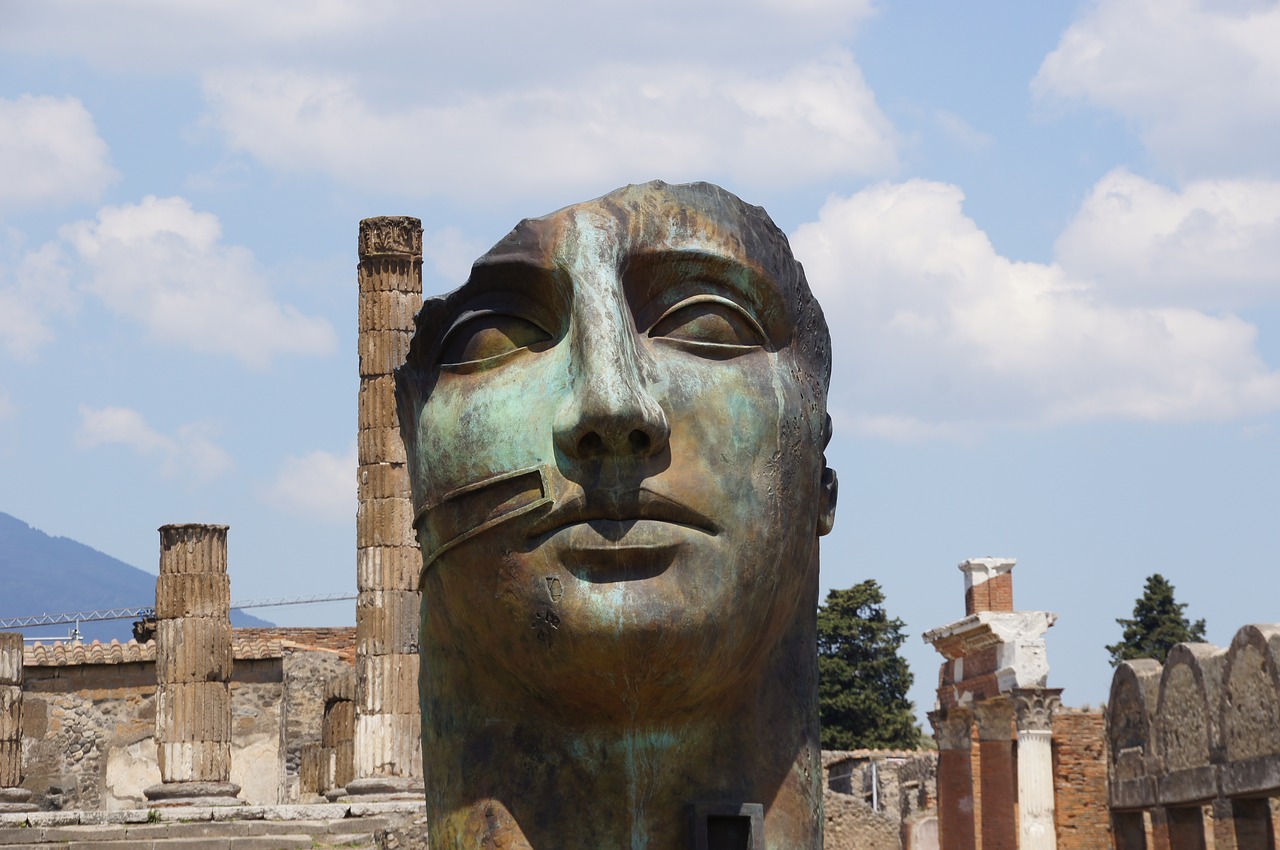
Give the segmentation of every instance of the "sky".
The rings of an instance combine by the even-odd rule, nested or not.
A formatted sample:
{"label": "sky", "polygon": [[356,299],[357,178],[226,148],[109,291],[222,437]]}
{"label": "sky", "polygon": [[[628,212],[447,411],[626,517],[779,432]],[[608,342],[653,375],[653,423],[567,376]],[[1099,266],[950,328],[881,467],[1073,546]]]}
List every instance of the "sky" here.
{"label": "sky", "polygon": [[[1148,575],[1160,571],[1220,646],[1243,624],[1280,622],[1280,417],[1280,3],[1242,0],[1109,0],[1025,3],[843,0],[440,2],[433,0],[132,0],[122,3],[0,0],[0,510],[155,573],[162,523],[227,523],[235,600],[355,593],[356,233],[361,217],[415,215],[425,226],[424,290],[444,293],[465,279],[470,263],[518,222],[633,182],[711,180],[766,208],[787,233],[834,330],[831,464],[841,477],[836,529],[823,540],[822,593],[874,578],[905,625],[917,709],[931,708],[940,658],[919,635],[963,617],[962,559],[1012,555],[1016,607],[1059,614],[1047,637],[1051,684],[1075,707],[1105,702],[1111,677],[1107,654]],[[353,602],[260,610],[286,625],[354,623]]]}

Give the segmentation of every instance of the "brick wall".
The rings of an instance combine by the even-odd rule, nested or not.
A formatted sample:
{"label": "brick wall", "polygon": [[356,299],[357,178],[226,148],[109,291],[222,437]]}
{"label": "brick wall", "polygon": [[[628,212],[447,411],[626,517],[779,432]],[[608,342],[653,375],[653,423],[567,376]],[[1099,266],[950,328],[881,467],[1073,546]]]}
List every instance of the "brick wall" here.
{"label": "brick wall", "polygon": [[1063,708],[1053,719],[1053,753],[1057,847],[1061,850],[1095,850],[1112,847],[1112,840],[1107,795],[1107,751],[1104,713],[1100,711]]}
{"label": "brick wall", "polygon": [[985,611],[1010,612],[1014,610],[1013,603],[1012,573],[1006,572],[973,586],[966,588],[965,595],[966,616]]}

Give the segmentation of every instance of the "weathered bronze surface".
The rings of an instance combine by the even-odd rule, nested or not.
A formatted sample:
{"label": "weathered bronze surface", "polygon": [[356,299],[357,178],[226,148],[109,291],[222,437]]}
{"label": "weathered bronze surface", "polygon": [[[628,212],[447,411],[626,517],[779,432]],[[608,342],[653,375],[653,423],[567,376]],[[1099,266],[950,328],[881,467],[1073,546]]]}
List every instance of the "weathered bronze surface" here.
{"label": "weathered bronze surface", "polygon": [[407,363],[395,377],[422,554],[422,715],[429,832],[432,848],[530,848],[556,850],[821,847],[821,775],[816,702],[815,622],[819,536],[830,529],[835,507],[835,476],[824,464],[830,334],[784,236],[763,211],[708,183],[672,186],[658,182],[630,187],[519,225],[477,262],[463,287],[422,307]]}

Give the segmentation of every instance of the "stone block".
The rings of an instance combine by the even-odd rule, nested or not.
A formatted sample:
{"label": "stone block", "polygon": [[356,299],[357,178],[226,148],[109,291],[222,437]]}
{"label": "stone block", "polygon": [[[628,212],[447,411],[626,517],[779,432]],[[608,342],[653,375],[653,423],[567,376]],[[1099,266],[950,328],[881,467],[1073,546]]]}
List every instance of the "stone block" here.
{"label": "stone block", "polygon": [[156,614],[159,619],[185,618],[190,617],[225,618],[229,616],[230,602],[230,580],[226,574],[185,574],[160,575],[157,580],[156,593]]}
{"label": "stone block", "polygon": [[163,743],[196,742],[229,742],[231,738],[231,703],[229,686],[221,681],[158,685],[156,695],[156,740]]}
{"label": "stone block", "polygon": [[421,733],[421,721],[417,712],[413,714],[368,714],[357,717],[355,753],[355,773],[361,777],[395,777],[416,778],[422,776]]}
{"label": "stone block", "polygon": [[21,721],[21,712],[23,695],[21,685],[0,685],[0,741],[16,741],[21,739],[22,730]]}
{"label": "stone block", "polygon": [[0,685],[21,685],[23,681],[23,643],[22,634],[18,632],[0,632]]}
{"label": "stone block", "polygon": [[419,711],[418,677],[419,657],[414,655],[401,655],[364,656],[357,658],[357,730],[361,715],[390,714],[411,714],[416,717]]}
{"label": "stone block", "polygon": [[160,574],[226,573],[227,567],[226,542],[228,527],[221,525],[189,524],[163,525],[160,530],[161,537]]}
{"label": "stone block", "polygon": [[357,550],[357,591],[393,590],[417,592],[419,578],[422,568],[421,553],[415,542],[414,546],[367,546]]}
{"label": "stone block", "polygon": [[356,519],[357,547],[361,549],[372,546],[416,548],[416,534],[412,526],[413,510],[410,501],[406,499],[376,499],[361,501],[358,506]]}
{"label": "stone block", "polygon": [[374,463],[358,467],[357,475],[358,497],[362,500],[396,498],[407,499],[411,498],[410,483],[407,468],[404,464],[392,463]]}
{"label": "stone block", "polygon": [[389,375],[406,360],[412,334],[405,330],[370,330],[359,335],[358,343],[359,359],[359,372],[361,376]]}
{"label": "stone block", "polygon": [[335,701],[355,701],[355,676],[353,668],[326,677],[323,683],[323,697],[326,704]]}
{"label": "stone block", "polygon": [[358,463],[362,464],[385,463],[405,464],[406,460],[406,453],[398,426],[393,426],[361,429],[357,434]]}
{"label": "stone block", "polygon": [[303,794],[322,794],[334,787],[334,748],[312,743],[302,747],[300,756],[299,777],[300,788]]}
{"label": "stone block", "polygon": [[[414,319],[423,302],[422,297],[419,293],[389,290],[360,291],[358,303],[358,329],[361,334],[369,331],[386,330],[411,332],[414,327]],[[388,281],[387,286],[398,285]]]}
{"label": "stone block", "polygon": [[157,651],[156,672],[158,683],[178,683],[215,681],[226,682],[231,676],[233,661],[232,629],[227,618],[191,617],[178,619],[162,619],[157,624],[156,647]]}
{"label": "stone block", "polygon": [[359,592],[356,606],[357,654],[369,656],[414,655],[418,652],[420,596],[416,591],[392,590],[374,590]]}
{"label": "stone block", "polygon": [[159,743],[158,748],[160,772],[163,782],[226,782],[230,775],[231,761],[231,750],[229,742],[200,742],[187,742]]}
{"label": "stone block", "polygon": [[[334,787],[344,787],[356,778],[355,769],[354,738],[341,741],[334,746]],[[353,728],[355,718],[353,714]],[[354,727],[351,732],[354,736]]]}

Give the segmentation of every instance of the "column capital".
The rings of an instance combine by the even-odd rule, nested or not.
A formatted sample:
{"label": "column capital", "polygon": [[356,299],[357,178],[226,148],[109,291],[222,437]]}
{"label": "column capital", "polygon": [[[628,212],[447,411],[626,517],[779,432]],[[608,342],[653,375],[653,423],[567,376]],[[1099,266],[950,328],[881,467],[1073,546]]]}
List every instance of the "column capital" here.
{"label": "column capital", "polygon": [[362,259],[382,256],[386,256],[421,259],[423,255],[422,239],[423,231],[420,219],[404,216],[384,216],[364,219],[359,222],[358,256]]}
{"label": "column capital", "polygon": [[1010,694],[1016,714],[1018,732],[1033,731],[1052,731],[1052,716],[1060,706],[1062,689],[1036,688],[1018,688],[1010,690]]}
{"label": "column capital", "polygon": [[979,739],[985,741],[1011,741],[1013,737],[1014,719],[1015,708],[1008,698],[1002,696],[974,703],[973,708],[978,730]]}
{"label": "column capital", "polygon": [[973,716],[970,711],[962,709],[938,709],[928,713],[928,718],[934,730],[934,736],[940,750],[970,750],[972,742],[971,738],[972,732]]}

